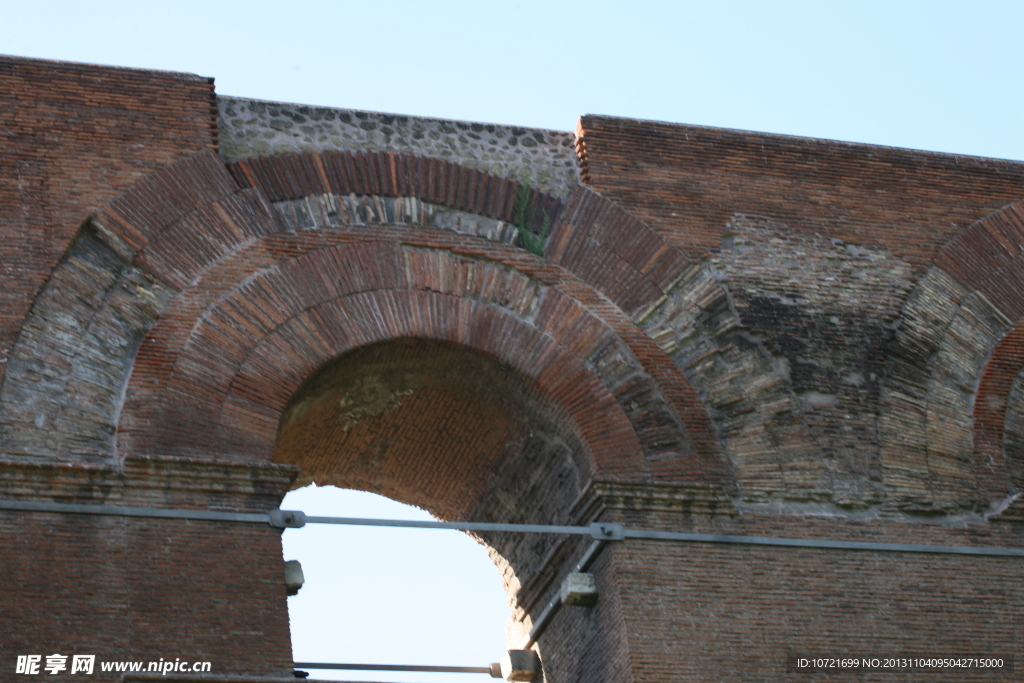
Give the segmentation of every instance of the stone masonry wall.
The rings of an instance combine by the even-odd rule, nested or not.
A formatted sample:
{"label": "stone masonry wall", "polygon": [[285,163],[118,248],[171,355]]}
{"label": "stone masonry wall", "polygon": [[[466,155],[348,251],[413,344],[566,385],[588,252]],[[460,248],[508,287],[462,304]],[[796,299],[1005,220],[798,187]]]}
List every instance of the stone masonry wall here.
{"label": "stone masonry wall", "polygon": [[547,192],[564,197],[578,182],[574,134],[569,132],[331,108],[218,96],[221,155],[227,161],[300,152],[336,150],[401,152],[433,157],[486,171],[497,176],[525,181]]}

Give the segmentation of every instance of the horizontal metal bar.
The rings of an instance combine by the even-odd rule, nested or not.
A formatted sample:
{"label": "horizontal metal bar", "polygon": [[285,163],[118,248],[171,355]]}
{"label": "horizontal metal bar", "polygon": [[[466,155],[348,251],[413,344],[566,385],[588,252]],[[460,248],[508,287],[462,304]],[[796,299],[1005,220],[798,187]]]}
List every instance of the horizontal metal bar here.
{"label": "horizontal metal bar", "polygon": [[296,662],[293,667],[303,669],[340,670],[389,671],[424,672],[492,674],[492,667],[469,667],[447,666],[417,665],[391,665],[369,664],[333,663],[318,663]]}
{"label": "horizontal metal bar", "polygon": [[751,545],[873,551],[892,552],[1024,557],[1024,549],[968,546],[946,546],[875,542],[841,541],[818,539],[806,539],[672,532],[625,529],[624,534],[626,539],[635,539]]}
{"label": "horizontal metal bar", "polygon": [[436,522],[338,517],[306,516],[302,512],[275,510],[264,513],[245,513],[195,510],[0,500],[0,510],[67,513],[152,518],[183,519],[271,524],[276,517],[295,515],[299,520],[289,528],[300,528],[306,523],[460,530],[467,531],[493,531],[519,533],[546,533],[590,536],[598,540],[613,540],[636,539],[726,544],[913,553],[949,554],[1008,557],[1024,557],[1024,549],[971,546],[951,546],[874,542],[787,538],[627,529],[613,523],[595,523],[588,526],[572,526],[509,524],[477,522]]}
{"label": "horizontal metal bar", "polygon": [[473,531],[487,531],[529,533],[541,533],[587,535],[592,535],[592,527],[543,525],[460,522],[440,522],[332,517],[307,516],[305,520],[307,524],[327,524],[438,529]]}
{"label": "horizontal metal bar", "polygon": [[265,513],[245,513],[165,508],[147,508],[99,505],[52,503],[28,501],[8,501],[0,500],[0,509],[21,511],[48,512],[113,516],[153,518],[186,519],[210,521],[224,521],[269,524],[269,515]]}

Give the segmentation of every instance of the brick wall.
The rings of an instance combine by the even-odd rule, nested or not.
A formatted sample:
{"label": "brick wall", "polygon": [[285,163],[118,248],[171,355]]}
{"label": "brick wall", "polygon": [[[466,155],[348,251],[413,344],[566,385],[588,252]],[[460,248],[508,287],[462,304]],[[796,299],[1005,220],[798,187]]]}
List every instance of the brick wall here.
{"label": "brick wall", "polygon": [[792,228],[867,246],[883,246],[921,272],[944,245],[977,220],[1024,195],[1024,163],[1018,162],[725,129],[589,115],[581,117],[577,133],[584,183],[634,214],[694,259],[719,247],[728,219],[736,213],[770,217]]}
{"label": "brick wall", "polygon": [[205,149],[216,149],[216,110],[212,79],[186,74],[105,67],[2,56],[0,60],[0,120],[4,129],[0,167],[0,255],[5,285],[0,293],[0,380],[4,377],[8,353],[20,329],[21,322],[46,279],[85,219],[133,182],[156,169]]}
{"label": "brick wall", "polygon": [[[512,210],[520,152],[506,154],[492,173],[376,137],[265,157],[243,144],[253,131],[326,136],[328,110],[275,109],[295,125],[227,121],[238,160],[217,157],[211,82],[193,76],[2,58],[5,137],[0,202],[4,288],[0,300],[0,498],[246,511],[273,509],[295,476],[383,492],[447,516],[518,522],[620,521],[631,526],[755,535],[1022,547],[1022,345],[1024,214],[1018,204],[1023,164],[655,123],[584,116],[579,144],[585,188],[563,173],[554,195],[534,190],[531,200],[554,220],[541,256],[522,249]],[[547,681],[825,680],[783,672],[786,649],[962,653],[1021,654],[1019,559],[631,542],[606,547],[593,567],[602,596],[595,607],[562,609],[539,641]],[[0,593],[0,667],[21,653],[92,652],[110,659],[156,659],[181,649],[226,674],[281,681],[291,665],[279,542],[268,527],[0,512],[0,581],[17,588]],[[586,545],[586,539],[486,537],[505,574],[512,608],[509,646],[518,645]],[[554,135],[548,157],[561,159],[564,138]]]}
{"label": "brick wall", "polygon": [[[215,672],[285,675],[292,668],[279,533],[266,525],[4,511],[0,515],[1,578],[10,589],[0,594],[0,614],[3,618],[0,657],[4,680],[13,680],[16,656],[30,654],[96,654],[98,661],[180,659],[210,661]],[[0,499],[148,507],[260,511],[275,507],[294,476],[294,470],[283,466],[242,467],[157,458],[138,459],[120,468],[0,463]],[[121,675],[96,671],[93,681],[121,681]]]}

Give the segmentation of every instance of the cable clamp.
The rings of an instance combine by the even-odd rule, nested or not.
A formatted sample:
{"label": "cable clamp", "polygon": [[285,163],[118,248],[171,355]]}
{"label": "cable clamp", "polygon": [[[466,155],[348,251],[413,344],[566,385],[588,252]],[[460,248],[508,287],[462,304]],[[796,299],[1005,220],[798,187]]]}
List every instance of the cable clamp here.
{"label": "cable clamp", "polygon": [[622,526],[616,523],[604,523],[596,522],[589,525],[591,537],[597,540],[608,541],[621,541],[626,537]]}
{"label": "cable clamp", "polygon": [[298,511],[275,509],[268,513],[269,522],[270,526],[283,529],[288,528],[301,528],[305,526],[306,522],[306,516],[304,512]]}

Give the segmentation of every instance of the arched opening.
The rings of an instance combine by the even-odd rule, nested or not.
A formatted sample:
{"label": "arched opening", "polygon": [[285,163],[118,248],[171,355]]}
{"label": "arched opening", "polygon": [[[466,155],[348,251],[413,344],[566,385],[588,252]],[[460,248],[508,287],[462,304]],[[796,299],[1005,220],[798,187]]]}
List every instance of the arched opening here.
{"label": "arched opening", "polygon": [[[332,525],[308,525],[301,529],[286,529],[282,538],[285,559],[300,559],[305,580],[302,590],[287,599],[293,654],[295,662],[332,662],[485,667],[499,658],[505,647],[505,625],[509,611],[499,576],[484,547],[461,532],[399,528]],[[426,512],[368,492],[310,485],[290,492],[282,503],[286,509],[300,509],[310,514],[428,521],[433,518]],[[482,683],[490,679],[485,675],[465,676],[439,673],[309,670],[311,678],[333,680],[411,681],[421,683],[439,683],[465,679],[462,683]]]}
{"label": "arched opening", "polygon": [[[299,387],[282,413],[275,449],[275,461],[300,466],[296,488],[312,483],[371,492],[426,510],[439,519],[517,523],[572,524],[571,508],[591,474],[590,455],[576,425],[565,410],[536,390],[531,381],[505,362],[465,346],[431,339],[404,338],[378,342],[357,348],[324,364]],[[548,586],[540,579],[553,558],[572,551],[579,540],[543,534],[478,533],[499,570],[513,611],[506,630],[510,647],[517,647],[530,624],[526,614]]]}

